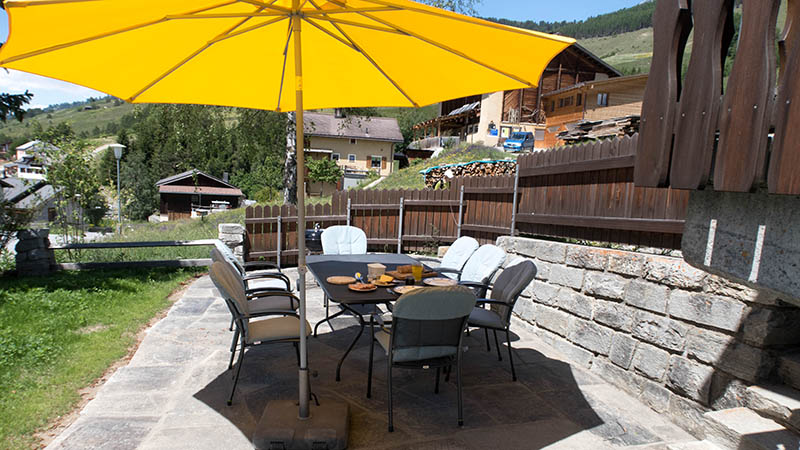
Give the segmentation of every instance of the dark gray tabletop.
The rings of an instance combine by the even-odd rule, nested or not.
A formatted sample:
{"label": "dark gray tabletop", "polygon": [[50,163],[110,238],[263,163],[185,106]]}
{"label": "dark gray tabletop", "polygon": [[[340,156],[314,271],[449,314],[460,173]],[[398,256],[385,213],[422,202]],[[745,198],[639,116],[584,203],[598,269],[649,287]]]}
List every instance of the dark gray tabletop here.
{"label": "dark gray tabletop", "polygon": [[410,264],[417,261],[407,255],[399,254],[366,254],[364,255],[311,255],[307,257],[307,264],[308,268],[330,300],[338,303],[351,304],[380,304],[396,300],[399,296],[382,287],[372,292],[353,292],[345,285],[333,285],[326,282],[327,278],[331,276],[352,276],[359,271],[366,280],[368,263],[380,263],[386,266],[387,271],[395,270],[397,266]]}

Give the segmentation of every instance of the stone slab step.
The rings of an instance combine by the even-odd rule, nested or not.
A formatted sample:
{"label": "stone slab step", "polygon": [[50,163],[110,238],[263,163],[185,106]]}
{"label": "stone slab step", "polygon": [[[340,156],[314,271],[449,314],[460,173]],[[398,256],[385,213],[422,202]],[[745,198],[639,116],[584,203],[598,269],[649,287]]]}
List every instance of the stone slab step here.
{"label": "stone slab step", "polygon": [[668,444],[666,447],[666,450],[723,450],[718,446],[706,440],[701,441],[695,441],[689,442]]}
{"label": "stone slab step", "polygon": [[707,421],[707,440],[716,445],[726,449],[745,450],[755,450],[796,449],[800,448],[800,436],[788,430],[774,421],[764,417],[747,408],[735,408],[710,412],[705,414]]}
{"label": "stone slab step", "polygon": [[758,385],[747,388],[746,406],[763,416],[773,419],[796,433],[800,433],[800,391],[784,385]]}
{"label": "stone slab step", "polygon": [[784,355],[779,358],[779,375],[783,383],[796,389],[800,389],[800,353],[794,353],[790,354]]}

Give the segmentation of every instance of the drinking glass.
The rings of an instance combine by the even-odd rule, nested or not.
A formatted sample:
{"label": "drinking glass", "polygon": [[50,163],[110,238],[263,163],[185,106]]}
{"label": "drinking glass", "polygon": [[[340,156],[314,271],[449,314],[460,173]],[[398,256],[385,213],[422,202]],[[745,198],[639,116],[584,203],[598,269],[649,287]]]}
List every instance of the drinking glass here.
{"label": "drinking glass", "polygon": [[422,263],[416,262],[412,264],[412,274],[414,278],[417,282],[421,281],[422,277],[423,269]]}

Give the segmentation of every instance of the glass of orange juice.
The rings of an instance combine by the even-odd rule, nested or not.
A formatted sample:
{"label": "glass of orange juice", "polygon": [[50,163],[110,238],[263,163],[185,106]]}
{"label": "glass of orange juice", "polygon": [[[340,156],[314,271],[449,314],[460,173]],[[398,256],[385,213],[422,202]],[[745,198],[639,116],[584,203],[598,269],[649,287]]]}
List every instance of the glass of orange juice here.
{"label": "glass of orange juice", "polygon": [[423,268],[422,264],[419,262],[414,262],[412,265],[412,274],[416,282],[420,282],[422,278]]}

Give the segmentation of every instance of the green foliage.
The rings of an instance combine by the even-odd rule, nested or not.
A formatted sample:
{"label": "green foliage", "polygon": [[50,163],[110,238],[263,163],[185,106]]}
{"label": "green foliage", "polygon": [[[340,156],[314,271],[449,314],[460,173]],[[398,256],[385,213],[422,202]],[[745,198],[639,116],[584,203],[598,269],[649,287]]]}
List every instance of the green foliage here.
{"label": "green foliage", "polygon": [[[92,165],[93,161],[93,155],[85,142],[65,138],[58,140],[49,140],[59,147],[46,152],[49,162],[45,180],[54,187],[57,212],[56,222],[70,242],[79,242],[83,236],[83,229],[88,219],[96,224],[105,212],[105,203],[100,193],[100,182],[96,171]],[[62,133],[68,130],[56,130]],[[94,214],[87,214],[90,210]]]}
{"label": "green foliage", "polygon": [[125,216],[134,220],[144,220],[158,209],[158,191],[155,185],[156,179],[147,163],[146,155],[143,150],[136,146],[127,151],[127,158],[124,164],[121,164],[120,175],[121,193],[124,204],[122,210]]}
{"label": "green foliage", "polygon": [[[21,210],[16,208],[8,199],[0,199],[0,251],[5,251],[6,246],[17,231],[28,228],[33,216],[34,209]],[[4,271],[0,266],[0,274]]]}
{"label": "green foliage", "polygon": [[652,26],[652,18],[655,8],[655,1],[649,0],[628,8],[624,8],[614,12],[591,17],[580,21],[571,21],[549,22],[541,21],[537,22],[529,20],[524,22],[505,19],[487,18],[489,20],[508,25],[549,33],[561,34],[579,39],[602,36],[606,36],[633,31]]}
{"label": "green foliage", "polygon": [[309,159],[306,163],[308,170],[308,177],[310,181],[329,183],[336,183],[343,177],[343,171],[336,162],[330,159]]}
{"label": "green foliage", "polygon": [[5,122],[11,115],[19,121],[22,121],[25,114],[23,107],[26,104],[33,98],[33,94],[26,90],[24,94],[16,94],[0,93],[0,121]]}
{"label": "green foliage", "polygon": [[407,148],[410,143],[414,140],[414,136],[413,127],[414,125],[436,117],[438,112],[435,105],[419,108],[403,108],[397,112],[396,117],[402,134],[404,139],[403,143],[399,145],[400,149],[403,150]]}
{"label": "green foliage", "polygon": [[423,3],[440,8],[472,16],[476,15],[475,6],[483,2],[481,0],[419,0]]}
{"label": "green foliage", "polygon": [[3,279],[0,291],[0,393],[0,410],[0,448],[25,449],[35,447],[34,431],[73,408],[80,400],[79,390],[91,384],[115,361],[124,356],[135,341],[136,332],[157,313],[170,304],[166,296],[183,281],[193,275],[194,271],[181,269],[161,269],[61,272],[44,277]]}

